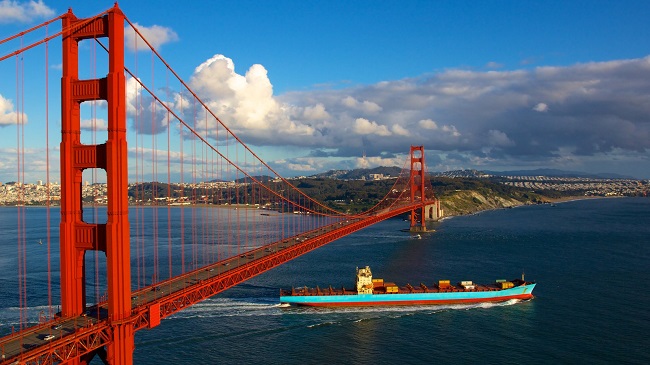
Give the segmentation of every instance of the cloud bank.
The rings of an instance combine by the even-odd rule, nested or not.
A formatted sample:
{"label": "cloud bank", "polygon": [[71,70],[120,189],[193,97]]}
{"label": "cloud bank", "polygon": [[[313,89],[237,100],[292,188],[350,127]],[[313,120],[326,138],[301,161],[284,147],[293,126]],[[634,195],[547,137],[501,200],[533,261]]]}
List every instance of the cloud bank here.
{"label": "cloud bank", "polygon": [[232,60],[222,55],[216,55],[196,68],[190,82],[191,86],[209,105],[214,112],[247,143],[259,146],[296,146],[308,148],[312,151],[305,161],[287,161],[305,171],[311,170],[316,158],[335,157],[353,159],[365,152],[370,157],[381,157],[380,163],[406,151],[410,145],[424,145],[426,150],[443,154],[451,167],[478,167],[492,165],[532,167],[573,163],[582,158],[595,163],[600,159],[610,161],[635,155],[643,160],[650,146],[650,57],[580,64],[564,67],[539,67],[531,70],[493,71],[484,72],[454,69],[427,76],[391,81],[345,89],[296,92],[275,96],[265,68],[261,65],[253,65],[243,74],[237,74]]}

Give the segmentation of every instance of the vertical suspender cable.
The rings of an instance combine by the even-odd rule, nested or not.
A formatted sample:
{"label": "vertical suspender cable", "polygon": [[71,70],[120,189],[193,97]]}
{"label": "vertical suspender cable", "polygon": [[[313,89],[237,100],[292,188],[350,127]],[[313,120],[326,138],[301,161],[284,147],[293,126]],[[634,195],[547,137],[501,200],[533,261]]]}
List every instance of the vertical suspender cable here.
{"label": "vertical suspender cable", "polygon": [[[168,277],[171,278],[173,277],[172,252],[172,240],[171,233],[172,229],[171,224],[171,205],[170,207],[171,197],[171,147],[170,143],[171,127],[170,113],[168,109],[167,114],[167,185],[167,222],[168,248],[167,252],[168,258]],[[165,75],[166,89],[169,90],[169,71],[166,71]]]}
{"label": "vertical suspender cable", "polygon": [[[46,190],[47,194],[46,205],[47,257],[47,265],[48,301],[48,318],[53,318],[52,295],[52,290],[51,286],[52,282],[51,271],[51,219],[50,221],[51,208],[50,166],[49,159],[49,65],[49,42],[45,42],[45,108],[46,152]],[[46,38],[47,36],[49,26],[46,26]]]}
{"label": "vertical suspender cable", "polygon": [[[184,192],[185,188],[184,181],[184,162],[183,139],[183,124],[179,122],[179,129],[180,151],[180,187],[181,201],[184,201],[185,196]],[[180,226],[181,242],[181,273],[185,273],[185,249],[184,245],[185,241],[185,234],[184,230],[185,226],[184,211],[184,204],[180,208],[181,217],[180,221],[181,227]],[[180,100],[180,111],[179,115],[182,115],[183,111],[183,97],[181,93]]]}
{"label": "vertical suspender cable", "polygon": [[[141,197],[140,192],[139,166],[140,162],[139,153],[140,150],[139,145],[140,115],[140,95],[139,88],[136,83],[134,92],[135,96],[134,104],[135,108],[134,122],[135,140],[135,183],[134,187],[135,235],[136,258],[137,288],[141,288],[146,286],[146,276],[144,272],[144,266],[143,261],[145,256],[143,252],[141,251],[142,247],[140,240],[140,206],[138,201]],[[136,51],[134,54],[134,69],[135,75],[138,75],[138,66],[137,37],[134,37],[133,42],[133,46]],[[136,76],[131,76],[135,78]]]}
{"label": "vertical suspender cable", "polygon": [[[18,281],[19,303],[19,327],[22,331],[24,320],[24,310],[23,279],[23,268],[22,249],[21,245],[22,241],[22,232],[21,209],[20,202],[17,198],[17,246],[18,260],[17,264],[18,270]],[[19,79],[20,75],[19,70],[19,63],[20,57],[18,54],[16,57],[16,159],[17,181],[20,185],[21,168],[20,161],[20,131],[21,115],[19,99],[19,92],[20,84]],[[21,38],[21,48],[22,46],[22,36]],[[20,192],[18,196],[20,197]]]}
{"label": "vertical suspender cable", "polygon": [[[192,164],[191,168],[192,178],[192,184],[191,189],[192,193],[191,198],[191,222],[192,220],[191,242],[190,242],[192,250],[192,269],[197,269],[197,243],[196,230],[197,232],[196,223],[196,154],[196,141],[195,134],[191,133],[192,143],[192,149],[191,147],[192,155]],[[193,123],[192,127],[196,132],[196,101],[197,100],[193,99],[192,106]]]}
{"label": "vertical suspender cable", "polygon": [[[156,279],[156,282],[160,281],[159,264],[159,245],[158,229],[159,225],[158,218],[158,208],[157,204],[158,200],[158,188],[159,184],[157,172],[158,167],[157,152],[157,136],[159,132],[157,129],[156,112],[156,101],[152,100],[151,104],[152,106],[151,117],[152,139],[152,190],[153,210],[152,208],[153,234],[153,274]],[[154,75],[155,59],[153,53],[150,51],[151,59],[151,77],[152,89],[154,89],[155,83],[155,73]]]}

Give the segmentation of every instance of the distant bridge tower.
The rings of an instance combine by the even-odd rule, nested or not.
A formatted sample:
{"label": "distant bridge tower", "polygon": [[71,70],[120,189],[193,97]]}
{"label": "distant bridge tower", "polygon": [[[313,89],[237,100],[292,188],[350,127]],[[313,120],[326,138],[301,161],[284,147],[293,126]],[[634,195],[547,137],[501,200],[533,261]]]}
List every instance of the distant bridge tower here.
{"label": "distant bridge tower", "polygon": [[410,232],[426,232],[426,227],[425,220],[426,207],[424,204],[426,200],[425,198],[424,159],[424,146],[411,146],[410,151],[410,159],[411,163],[410,174],[410,182],[411,202],[415,202],[420,201],[423,205],[419,208],[411,211],[410,228]]}
{"label": "distant bridge tower", "polygon": [[[84,311],[86,304],[86,278],[84,258],[86,251],[97,250],[106,253],[108,297],[108,319],[111,329],[111,340],[107,348],[99,351],[99,355],[111,364],[132,364],[134,344],[134,326],[126,320],[131,314],[131,302],[130,237],[128,217],[128,186],[124,60],[124,15],[116,5],[106,15],[92,19],[78,19],[70,10],[63,18],[63,63],[61,107],[62,112],[61,173],[61,221],[60,225],[61,267],[61,312],[64,317],[80,316]],[[82,171],[89,168],[100,168],[106,170],[108,195],[107,222],[103,224],[90,224],[83,221],[82,206]],[[78,80],[78,54],[79,40],[107,37],[109,42],[108,63],[108,74],[105,78],[84,80]],[[106,100],[108,109],[108,139],[105,144],[85,145],[80,142],[80,103],[93,100]],[[90,362],[95,353],[76,359],[70,363],[82,364]]]}

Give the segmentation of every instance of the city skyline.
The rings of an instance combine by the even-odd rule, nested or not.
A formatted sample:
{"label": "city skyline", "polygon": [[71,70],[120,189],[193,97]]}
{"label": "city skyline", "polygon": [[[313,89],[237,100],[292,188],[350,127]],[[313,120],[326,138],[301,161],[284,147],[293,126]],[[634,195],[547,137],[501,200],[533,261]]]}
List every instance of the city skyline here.
{"label": "city skyline", "polygon": [[[425,145],[428,171],[470,169],[499,171],[549,168],[596,173],[607,172],[647,179],[650,175],[650,42],[644,35],[650,30],[644,15],[650,12],[650,4],[636,1],[572,3],[558,1],[530,2],[418,2],[399,3],[353,2],[207,2],[175,12],[169,10],[176,2],[120,2],[120,7],[177,71],[210,105],[213,111],[266,161],[285,177],[313,174],[330,170],[402,165],[410,145]],[[4,1],[0,1],[0,38],[12,35],[71,9],[80,17],[91,16],[112,7],[113,1],[86,2]],[[7,60],[0,65],[0,85],[0,181],[15,181],[16,109],[15,62]],[[27,131],[42,135],[43,110],[25,109]],[[61,64],[54,50],[48,64],[51,90],[57,90]],[[50,134],[53,171],[58,171],[58,127],[55,123]],[[52,123],[59,121],[57,98],[51,100],[49,112]],[[30,161],[29,165],[43,181],[43,161]],[[29,151],[43,147],[25,142]],[[99,117],[91,123],[101,126],[105,121]],[[1,55],[16,49],[0,48]]]}

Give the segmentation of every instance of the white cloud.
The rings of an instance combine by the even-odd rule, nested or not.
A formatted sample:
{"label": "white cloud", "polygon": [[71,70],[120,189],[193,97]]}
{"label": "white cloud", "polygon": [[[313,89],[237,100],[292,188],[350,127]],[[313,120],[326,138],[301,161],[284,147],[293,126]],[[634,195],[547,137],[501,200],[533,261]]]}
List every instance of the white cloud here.
{"label": "white cloud", "polygon": [[420,120],[418,123],[420,127],[425,129],[436,130],[438,127],[436,122],[430,119],[422,119],[424,120]]}
{"label": "white cloud", "polygon": [[391,135],[391,133],[386,126],[377,124],[375,121],[370,121],[364,118],[356,118],[353,128],[354,132],[361,135],[374,134],[381,136],[387,136]]}
{"label": "white cloud", "polygon": [[318,103],[317,105],[313,106],[308,106],[304,108],[303,115],[305,119],[310,120],[325,120],[330,118],[329,114],[322,103]]}
{"label": "white cloud", "polygon": [[353,97],[351,96],[347,96],[341,100],[341,104],[351,109],[361,111],[365,113],[376,113],[381,111],[383,108],[376,103],[371,101],[365,100],[361,102]]}
{"label": "white cloud", "polygon": [[92,120],[92,119],[81,120],[80,125],[81,130],[96,131],[105,131],[108,129],[107,122],[103,119],[100,118]]}
{"label": "white cloud", "polygon": [[15,23],[13,22],[26,23],[33,22],[38,19],[53,17],[55,14],[54,10],[45,5],[42,0],[35,1],[31,0],[27,2],[20,2],[13,0],[0,0],[0,24]]}
{"label": "white cloud", "polygon": [[381,156],[372,156],[358,157],[354,159],[355,163],[353,167],[356,168],[372,168],[382,166],[403,166],[406,156],[404,155],[401,155],[393,157],[388,158]]}
{"label": "white cloud", "polygon": [[[284,143],[295,136],[303,137],[315,134],[315,129],[310,125],[291,119],[291,106],[282,104],[274,98],[272,85],[268,77],[266,69],[262,65],[256,64],[251,66],[244,75],[237,74],[232,60],[222,55],[215,55],[197,67],[190,81],[191,86],[209,106],[212,111],[230,128],[243,137],[248,136],[249,142],[255,144],[257,140],[272,141],[279,143]],[[322,119],[328,116],[324,106],[316,104],[304,108],[302,115],[312,119]]]}
{"label": "white cloud", "polygon": [[19,114],[15,112],[13,104],[11,100],[7,99],[0,95],[0,126],[3,126],[19,124],[26,124],[28,121],[27,115],[24,113]]}
{"label": "white cloud", "polygon": [[539,112],[547,112],[548,110],[548,105],[544,103],[539,103],[533,107],[533,110]]}
{"label": "white cloud", "polygon": [[401,136],[409,136],[410,134],[410,132],[399,124],[394,124],[391,129],[393,134]]}
{"label": "white cloud", "polygon": [[442,129],[442,131],[443,131],[454,137],[458,137],[461,135],[458,131],[455,126],[451,125],[444,125]]}
{"label": "white cloud", "polygon": [[[155,25],[149,27],[143,26],[137,23],[133,23],[136,28],[155,50],[159,50],[162,45],[171,42],[177,41],[179,38],[176,32],[174,32],[171,28]],[[130,25],[126,25],[124,31],[126,48],[132,51],[142,51],[150,49],[146,44],[134,30]]]}

